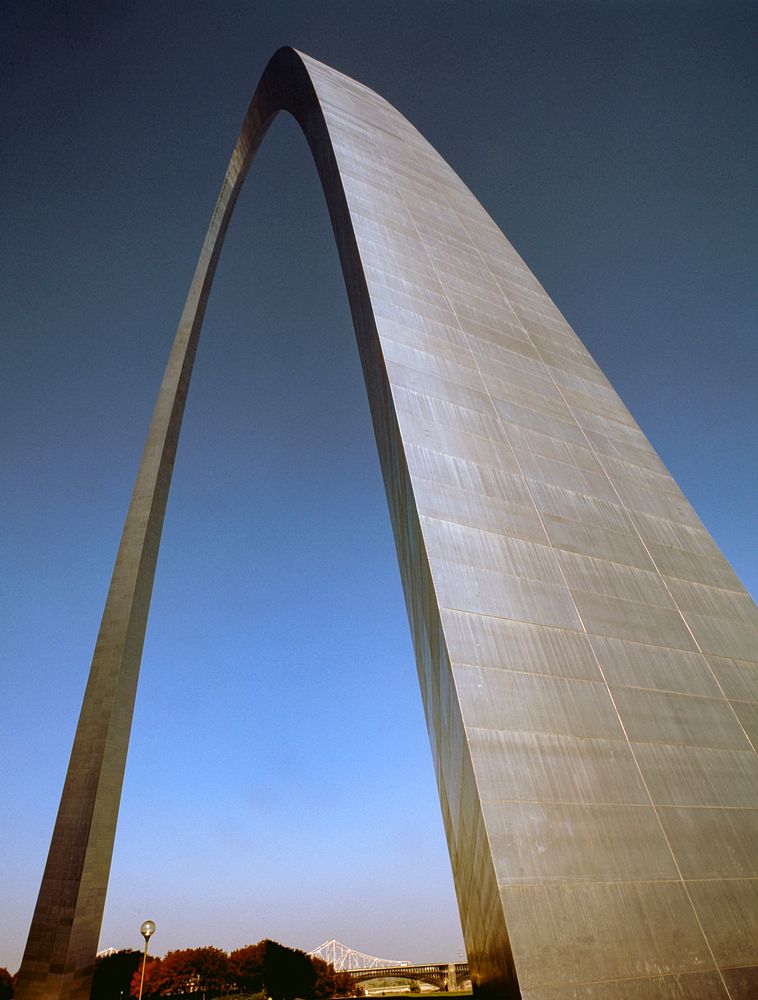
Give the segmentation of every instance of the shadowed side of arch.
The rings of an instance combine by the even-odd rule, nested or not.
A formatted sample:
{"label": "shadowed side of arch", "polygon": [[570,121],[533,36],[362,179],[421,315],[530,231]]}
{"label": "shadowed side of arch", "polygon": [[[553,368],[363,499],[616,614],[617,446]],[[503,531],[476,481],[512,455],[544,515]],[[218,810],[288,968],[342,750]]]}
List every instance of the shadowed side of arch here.
{"label": "shadowed side of arch", "polygon": [[299,121],[312,151],[330,214],[356,332],[392,521],[472,980],[482,996],[530,1000],[728,997],[731,973],[758,983],[755,934],[737,955],[723,945],[723,924],[734,918],[737,938],[753,906],[758,869],[714,867],[701,848],[718,831],[744,853],[749,839],[750,772],[757,760],[737,702],[737,673],[756,661],[757,610],[612,387],[526,266],[452,169],[399,113],[370,89],[291,49],[281,49],[264,72],[230,161],[164,375],[119,548],[40,893],[17,986],[19,1000],[87,1000],[102,917],[148,608],[181,421],[205,307],[227,226],[248,167],[274,115],[285,109]]}

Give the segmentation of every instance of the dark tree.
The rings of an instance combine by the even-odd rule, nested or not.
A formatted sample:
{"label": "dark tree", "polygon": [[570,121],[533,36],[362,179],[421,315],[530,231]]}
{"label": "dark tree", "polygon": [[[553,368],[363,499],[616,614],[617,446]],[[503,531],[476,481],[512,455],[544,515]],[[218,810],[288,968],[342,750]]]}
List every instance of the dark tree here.
{"label": "dark tree", "polygon": [[233,951],[230,956],[230,974],[240,991],[253,992],[264,990],[272,1000],[294,1000],[298,998],[309,998],[328,995],[316,992],[318,973],[310,956],[299,950],[286,947],[269,939]]}
{"label": "dark tree", "polygon": [[317,957],[312,956],[311,961],[317,976],[313,996],[317,998],[346,997],[360,996],[364,993],[357,985],[353,976],[348,971],[336,971],[333,965]]}
{"label": "dark tree", "polygon": [[7,969],[3,967],[0,967],[0,1000],[10,1000],[13,996],[13,978]]}
{"label": "dark tree", "polygon": [[229,961],[227,953],[217,947],[203,947],[190,950],[189,962],[192,967],[196,989],[208,997],[218,996],[228,988],[229,978]]}
{"label": "dark tree", "polygon": [[140,951],[131,949],[123,949],[114,953],[97,958],[91,989],[91,1000],[128,1000],[132,978],[141,965],[142,955]]}
{"label": "dark tree", "polygon": [[232,951],[229,957],[229,966],[230,980],[235,983],[239,991],[245,993],[258,993],[264,988],[263,972],[265,949],[265,942],[261,941]]}
{"label": "dark tree", "polygon": [[[146,969],[143,996],[159,996],[193,994],[197,993],[208,999],[217,996],[226,989],[230,978],[228,955],[216,947],[203,947],[169,951],[162,960],[154,960]],[[139,991],[140,973],[138,969],[132,979],[131,990],[132,996],[138,996]]]}
{"label": "dark tree", "polygon": [[272,1000],[292,1000],[313,997],[316,978],[316,973],[310,957],[303,951],[286,947],[276,942],[267,939],[262,943],[264,947],[263,974],[265,988]]}

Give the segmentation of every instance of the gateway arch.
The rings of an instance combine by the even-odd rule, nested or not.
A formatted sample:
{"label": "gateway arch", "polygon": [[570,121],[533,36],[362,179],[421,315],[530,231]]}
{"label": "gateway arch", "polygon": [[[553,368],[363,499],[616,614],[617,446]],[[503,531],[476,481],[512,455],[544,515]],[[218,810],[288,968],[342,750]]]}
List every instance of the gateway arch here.
{"label": "gateway arch", "polygon": [[202,320],[221,246],[244,176],[269,125],[280,109],[292,113],[306,134],[326,197],[359,346],[405,593],[468,959],[478,995],[501,998],[596,1000],[744,1000],[758,993],[758,611],[614,390],[508,241],[444,160],[396,110],[368,88],[290,48],[275,53],[256,90],[224,179],[163,379],[119,548],[44,875],[16,988],[18,1000],[87,1000],[100,929],[145,628],[173,462]]}

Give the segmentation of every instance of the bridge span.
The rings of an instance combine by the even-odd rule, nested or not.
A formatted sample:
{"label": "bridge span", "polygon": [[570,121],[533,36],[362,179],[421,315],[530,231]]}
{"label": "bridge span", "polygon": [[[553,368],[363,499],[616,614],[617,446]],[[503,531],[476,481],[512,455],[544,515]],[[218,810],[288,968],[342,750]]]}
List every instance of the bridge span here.
{"label": "bridge span", "polygon": [[332,964],[337,971],[349,971],[357,982],[390,977],[424,981],[437,985],[445,989],[453,989],[470,978],[468,963],[439,963],[411,964],[403,961],[384,959],[355,950],[333,939],[324,942],[308,954],[320,958]]}
{"label": "bridge span", "polygon": [[442,964],[399,965],[392,967],[357,969],[351,970],[351,974],[357,982],[364,982],[369,980],[389,977],[394,978],[403,978],[432,983],[444,989],[451,990],[456,989],[462,983],[470,978],[468,963],[440,963]]}

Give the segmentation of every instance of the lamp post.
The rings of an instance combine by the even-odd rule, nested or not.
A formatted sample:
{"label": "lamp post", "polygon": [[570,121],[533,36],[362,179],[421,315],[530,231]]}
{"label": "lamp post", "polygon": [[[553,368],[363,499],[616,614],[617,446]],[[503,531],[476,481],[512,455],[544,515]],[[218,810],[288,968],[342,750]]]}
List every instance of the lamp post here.
{"label": "lamp post", "polygon": [[152,920],[146,920],[141,924],[140,931],[145,940],[145,946],[142,965],[138,1000],[142,1000],[142,996],[146,963],[150,936],[155,932],[156,926]]}

